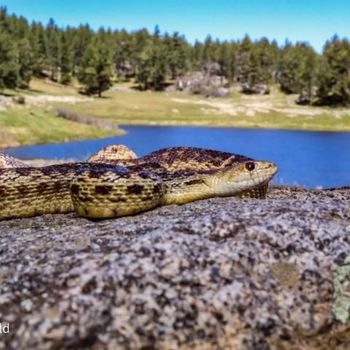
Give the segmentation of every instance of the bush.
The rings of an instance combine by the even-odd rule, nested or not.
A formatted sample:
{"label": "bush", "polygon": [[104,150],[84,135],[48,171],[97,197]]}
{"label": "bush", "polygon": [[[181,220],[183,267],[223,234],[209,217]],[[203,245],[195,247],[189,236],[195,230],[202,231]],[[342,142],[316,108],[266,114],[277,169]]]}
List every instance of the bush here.
{"label": "bush", "polygon": [[14,96],[13,99],[14,102],[21,105],[24,105],[26,101],[25,102],[25,97],[20,95],[18,96]]}

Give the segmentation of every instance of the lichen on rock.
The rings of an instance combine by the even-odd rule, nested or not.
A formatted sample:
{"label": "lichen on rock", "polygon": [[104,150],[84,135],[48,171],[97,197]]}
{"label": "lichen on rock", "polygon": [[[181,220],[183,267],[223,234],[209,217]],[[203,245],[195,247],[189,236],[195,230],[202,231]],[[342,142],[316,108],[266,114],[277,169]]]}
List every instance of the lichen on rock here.
{"label": "lichen on rock", "polygon": [[333,307],[333,312],[337,320],[341,321],[343,323],[347,323],[350,319],[350,255],[344,260],[344,265],[339,267],[336,272],[334,280],[335,298],[336,298]]}

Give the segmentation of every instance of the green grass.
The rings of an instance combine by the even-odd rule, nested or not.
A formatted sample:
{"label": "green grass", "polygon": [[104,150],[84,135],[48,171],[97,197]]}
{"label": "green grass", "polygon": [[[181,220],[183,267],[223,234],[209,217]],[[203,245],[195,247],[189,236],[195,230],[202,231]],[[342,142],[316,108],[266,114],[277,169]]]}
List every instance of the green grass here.
{"label": "green grass", "polygon": [[30,90],[23,91],[26,93],[42,94],[57,95],[77,95],[77,91],[76,84],[75,82],[72,86],[65,86],[61,84],[56,83],[49,80],[44,80],[35,78],[31,80],[30,85]]}
{"label": "green grass", "polygon": [[[87,114],[106,119],[113,120],[119,124],[134,125],[186,125],[209,126],[244,127],[309,130],[350,131],[350,110],[345,110],[298,106],[292,102],[297,96],[288,96],[278,93],[268,96],[246,96],[236,93],[229,99],[207,99],[203,97],[186,95],[181,93],[143,92],[131,90],[125,91],[111,91],[105,94],[104,98],[78,104],[70,108],[78,113]],[[219,105],[223,105],[232,110],[228,112]]]}
{"label": "green grass", "polygon": [[98,130],[90,126],[69,121],[56,117],[51,113],[41,108],[30,109],[24,108],[12,108],[0,112],[0,147],[15,146],[29,144],[39,144],[55,142],[64,142],[72,140],[100,138],[117,134],[110,131]]}

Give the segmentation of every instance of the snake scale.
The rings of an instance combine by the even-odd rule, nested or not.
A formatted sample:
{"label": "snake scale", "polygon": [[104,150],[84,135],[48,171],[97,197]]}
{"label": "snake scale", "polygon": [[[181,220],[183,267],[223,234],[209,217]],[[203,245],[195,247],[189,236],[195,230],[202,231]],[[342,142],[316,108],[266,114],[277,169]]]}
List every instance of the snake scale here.
{"label": "snake scale", "polygon": [[0,152],[0,220],[4,219],[28,217],[51,213],[65,213],[75,210],[79,216],[100,219],[136,214],[162,205],[175,204],[182,204],[196,200],[220,196],[230,196],[264,198],[269,182],[277,171],[277,166],[271,162],[259,161],[237,154],[191,147],[176,147],[159,150],[140,158],[123,145],[112,145],[102,150],[85,162],[60,164],[41,167],[33,167]]}

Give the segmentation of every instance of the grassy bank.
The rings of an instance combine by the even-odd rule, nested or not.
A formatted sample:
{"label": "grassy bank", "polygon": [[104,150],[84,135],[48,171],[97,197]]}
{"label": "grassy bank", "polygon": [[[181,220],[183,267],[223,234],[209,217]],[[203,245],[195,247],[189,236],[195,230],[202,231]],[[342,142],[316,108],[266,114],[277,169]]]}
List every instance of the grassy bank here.
{"label": "grassy bank", "polygon": [[[61,142],[76,140],[101,138],[116,135],[120,135],[124,134],[124,130],[117,130],[113,131],[98,129],[92,126],[79,123],[59,118],[49,111],[58,104],[64,104],[65,108],[69,109],[74,103],[81,103],[89,99],[79,94],[77,90],[76,86],[65,86],[46,80],[32,79],[29,90],[5,90],[0,97],[0,148],[10,147],[31,144],[37,144]],[[25,98],[25,105],[20,105],[12,102],[12,98],[22,96]]]}
{"label": "grassy bank", "polygon": [[35,144],[57,142],[64,142],[72,140],[107,137],[116,134],[109,131],[97,130],[87,125],[80,124],[62,119],[56,117],[51,113],[42,108],[11,108],[0,112],[0,149],[6,147],[23,145],[28,144]]}
{"label": "grassy bank", "polygon": [[199,96],[188,95],[177,92],[164,92],[138,91],[128,84],[118,84],[104,94],[103,98],[89,98],[78,93],[76,85],[67,87],[47,81],[35,79],[31,82],[31,89],[24,91],[6,91],[8,100],[13,95],[25,95],[26,105],[14,105],[2,108],[0,98],[0,147],[39,143],[60,142],[83,139],[105,137],[122,133],[96,129],[94,127],[65,120],[56,117],[49,111],[51,107],[58,107],[84,115],[89,115],[112,121],[118,124],[135,125],[179,125],[243,127],[335,131],[350,131],[350,109],[341,109],[321,108],[306,106],[299,106],[294,103],[296,96],[287,96],[273,89],[272,94],[264,96],[246,96],[234,91],[230,98],[209,99]]}

